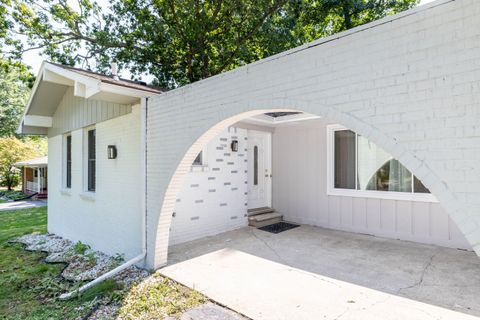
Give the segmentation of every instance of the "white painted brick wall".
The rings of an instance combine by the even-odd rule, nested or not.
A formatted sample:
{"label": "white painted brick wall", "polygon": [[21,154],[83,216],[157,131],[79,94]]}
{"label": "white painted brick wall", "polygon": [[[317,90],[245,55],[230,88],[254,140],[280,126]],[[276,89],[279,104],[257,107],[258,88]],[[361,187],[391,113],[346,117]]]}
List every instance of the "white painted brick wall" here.
{"label": "white painted brick wall", "polygon": [[[148,266],[157,268],[166,262],[171,216],[179,189],[190,164],[202,146],[222,130],[244,117],[274,109],[300,110],[319,115],[348,127],[374,141],[415,173],[437,197],[474,249],[480,255],[480,206],[476,198],[480,198],[480,135],[467,128],[478,125],[480,118],[480,0],[443,0],[363,26],[303,46],[272,57],[161,95],[150,102],[148,124],[148,188],[147,192],[148,224]],[[451,165],[458,160],[460,165]],[[444,153],[458,156],[450,157]]]}
{"label": "white painted brick wall", "polygon": [[[48,231],[75,241],[81,241],[88,244],[94,248],[109,254],[123,253],[127,259],[133,257],[141,253],[142,229],[141,195],[140,140],[140,113],[139,106],[134,106],[132,113],[96,124],[96,137],[97,141],[96,156],[97,174],[95,200],[88,200],[81,196],[85,191],[84,176],[85,163],[84,158],[84,129],[72,131],[72,187],[69,194],[62,190],[62,179],[63,135],[59,135],[49,138],[49,173],[48,178],[49,188]],[[111,144],[116,145],[118,152],[118,158],[113,160],[107,158],[107,147]]]}
{"label": "white painted brick wall", "polygon": [[[174,211],[176,216],[172,219],[170,235],[170,245],[176,244],[246,226],[248,225],[247,212],[247,179],[247,163],[243,160],[247,159],[246,149],[247,145],[247,129],[229,127],[211,140],[204,149],[204,156],[207,164],[203,167],[191,167],[185,179],[177,198]],[[239,152],[232,152],[230,146],[231,140],[237,140],[239,144]]]}

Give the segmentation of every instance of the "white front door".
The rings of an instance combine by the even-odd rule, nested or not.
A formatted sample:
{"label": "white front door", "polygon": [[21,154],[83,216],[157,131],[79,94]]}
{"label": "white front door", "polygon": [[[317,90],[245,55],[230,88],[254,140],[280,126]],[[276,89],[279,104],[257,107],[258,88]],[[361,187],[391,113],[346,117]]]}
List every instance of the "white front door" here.
{"label": "white front door", "polygon": [[271,172],[271,133],[251,130],[248,130],[248,209],[266,207],[271,207]]}

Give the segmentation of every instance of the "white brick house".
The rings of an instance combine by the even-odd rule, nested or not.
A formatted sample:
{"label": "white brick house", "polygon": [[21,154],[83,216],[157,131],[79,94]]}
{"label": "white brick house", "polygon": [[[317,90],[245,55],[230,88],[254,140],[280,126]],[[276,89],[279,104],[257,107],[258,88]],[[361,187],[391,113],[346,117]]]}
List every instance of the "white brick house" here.
{"label": "white brick house", "polygon": [[[442,0],[323,39],[214,77],[168,92],[160,92],[147,87],[46,63],[39,76],[21,127],[24,133],[49,134],[49,230],[75,240],[81,240],[109,253],[124,253],[128,259],[146,251],[147,267],[158,268],[166,263],[169,243],[178,243],[248,225],[247,210],[259,206],[272,206],[289,221],[382,236],[474,250],[480,253],[480,2],[474,0]],[[264,114],[272,112],[301,112],[275,117]],[[119,152],[115,159],[107,159],[114,148]]]}

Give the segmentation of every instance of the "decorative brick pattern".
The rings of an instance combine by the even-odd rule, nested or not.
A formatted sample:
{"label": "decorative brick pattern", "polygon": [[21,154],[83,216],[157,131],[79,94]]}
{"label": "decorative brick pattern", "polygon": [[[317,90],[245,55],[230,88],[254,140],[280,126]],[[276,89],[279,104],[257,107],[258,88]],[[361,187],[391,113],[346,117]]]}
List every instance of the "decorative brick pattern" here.
{"label": "decorative brick pattern", "polygon": [[[219,150],[218,146],[233,139],[232,134],[243,137],[248,132],[244,129],[237,129],[232,127],[225,130],[209,142],[204,150],[204,155],[206,162],[205,171],[191,170],[188,173],[179,193],[179,198],[183,199],[182,203],[175,205],[176,216],[172,221],[169,244],[176,244],[242,227],[247,225],[247,219],[231,219],[230,216],[243,217],[246,210],[243,204],[247,198],[246,193],[247,186],[242,184],[247,175],[235,173],[225,159],[236,161],[237,154]],[[240,168],[242,173],[247,166],[242,163]],[[213,163],[216,167],[210,169],[209,164]],[[191,216],[198,217],[202,219],[192,219]],[[241,141],[242,147],[245,142]]]}

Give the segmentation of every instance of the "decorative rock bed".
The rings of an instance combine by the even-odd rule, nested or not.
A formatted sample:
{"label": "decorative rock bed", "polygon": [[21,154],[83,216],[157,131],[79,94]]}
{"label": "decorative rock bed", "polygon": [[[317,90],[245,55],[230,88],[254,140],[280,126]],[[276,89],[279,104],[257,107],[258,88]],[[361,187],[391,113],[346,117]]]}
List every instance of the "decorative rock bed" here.
{"label": "decorative rock bed", "polygon": [[[89,246],[79,242],[75,243],[53,234],[42,234],[34,233],[19,237],[11,241],[23,244],[28,251],[41,251],[47,253],[46,263],[65,263],[66,265],[61,275],[66,280],[77,282],[91,281],[122,264],[124,259],[120,256],[110,256],[98,251],[92,250]],[[135,303],[134,299],[140,299],[141,294],[149,295],[149,287],[154,288],[161,283],[167,283],[169,290],[173,292],[180,287],[171,280],[163,277],[159,274],[152,274],[135,266],[131,266],[112,278],[130,293],[125,298],[122,305],[131,305]],[[178,319],[185,320],[200,320],[209,319],[242,320],[246,319],[232,311],[217,305],[205,298],[200,298],[191,307],[185,309],[175,317],[169,316],[163,312],[159,312],[158,317],[170,320]],[[116,302],[99,299],[95,308],[87,317],[88,320],[107,319],[132,319],[131,316],[124,317],[119,313],[122,307]],[[202,296],[198,293],[183,286],[182,292],[177,296],[166,296],[162,298],[168,304],[173,304],[189,299]],[[168,301],[174,299],[179,301]]]}
{"label": "decorative rock bed", "polygon": [[[74,281],[88,281],[93,280],[120,265],[124,261],[120,256],[112,257],[101,252],[92,250],[86,245],[79,243],[75,244],[68,240],[53,234],[37,234],[33,233],[18,238],[12,241],[21,243],[25,245],[25,249],[31,251],[40,251],[45,252],[49,255],[44,260],[49,263],[66,263],[67,265],[62,273],[62,277],[67,280]],[[128,268],[112,278],[127,286],[149,275],[147,271],[134,266]],[[81,247],[80,253],[76,248]]]}

